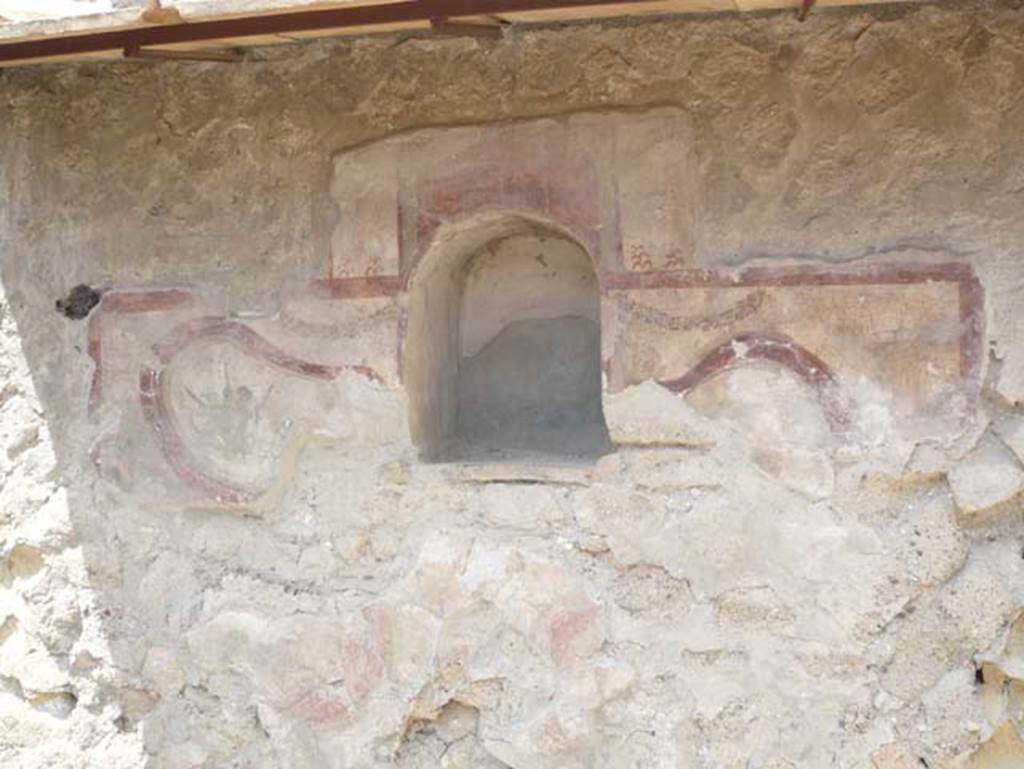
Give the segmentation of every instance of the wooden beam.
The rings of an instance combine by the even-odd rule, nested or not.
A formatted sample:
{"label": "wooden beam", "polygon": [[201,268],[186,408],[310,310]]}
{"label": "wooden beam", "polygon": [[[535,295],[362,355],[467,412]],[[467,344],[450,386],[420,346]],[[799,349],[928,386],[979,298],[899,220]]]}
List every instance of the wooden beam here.
{"label": "wooden beam", "polygon": [[580,8],[613,4],[626,5],[644,0],[404,0],[382,5],[363,5],[322,10],[313,9],[272,15],[251,16],[87,33],[15,42],[0,43],[0,62],[59,56],[78,55],[120,49],[153,47],[174,44],[265,35],[285,35],[295,32],[343,28],[481,15],[499,15],[505,12],[563,7]]}
{"label": "wooden beam", "polygon": [[[126,24],[124,13],[110,14],[121,26],[102,26],[102,18],[80,17],[71,26],[33,23],[23,26],[34,37],[15,37],[17,29],[0,27],[0,67],[51,61],[121,58],[125,49],[216,48],[287,43],[299,39],[340,35],[406,31],[432,28],[445,34],[495,35],[494,31],[469,28],[476,18],[492,16],[504,23],[540,23],[634,15],[751,11],[790,8],[805,16],[811,0],[350,0],[343,2],[329,0],[314,5],[207,16],[178,23],[146,24],[137,20]],[[921,0],[814,0],[814,7],[874,4],[884,2],[917,2]]]}

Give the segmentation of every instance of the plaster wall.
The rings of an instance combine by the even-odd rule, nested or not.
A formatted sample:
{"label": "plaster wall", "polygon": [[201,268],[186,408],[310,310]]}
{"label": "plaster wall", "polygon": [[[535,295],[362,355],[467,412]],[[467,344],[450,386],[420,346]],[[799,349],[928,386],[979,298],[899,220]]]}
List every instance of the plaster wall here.
{"label": "plaster wall", "polygon": [[[1004,769],[1024,765],[1024,520],[1024,316],[1021,312],[1024,164],[1024,14],[1016,3],[955,3],[819,12],[800,25],[788,14],[706,17],[515,31],[500,41],[378,37],[270,50],[242,66],[122,64],[0,72],[0,766],[18,767],[428,767],[774,769]],[[613,450],[589,461],[423,462],[422,445],[452,429],[452,368],[427,364],[482,353],[514,316],[547,323],[555,313],[482,292],[485,322],[460,330],[458,257],[547,231],[592,264],[597,293],[551,292],[600,329],[601,400]],[[57,313],[54,303],[81,282],[103,289],[102,302],[79,322]]]}

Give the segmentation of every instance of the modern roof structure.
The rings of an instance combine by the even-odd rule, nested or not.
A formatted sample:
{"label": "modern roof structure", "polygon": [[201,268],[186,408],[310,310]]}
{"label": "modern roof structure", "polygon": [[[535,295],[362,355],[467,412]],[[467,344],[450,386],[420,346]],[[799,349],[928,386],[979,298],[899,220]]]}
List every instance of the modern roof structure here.
{"label": "modern roof structure", "polygon": [[308,39],[340,35],[425,30],[446,35],[500,36],[509,25],[559,22],[623,16],[692,13],[744,12],[790,8],[802,19],[815,7],[877,4],[883,0],[337,0],[311,3],[306,0],[184,0],[173,5],[150,0],[146,7],[114,8],[110,0],[0,0],[0,66],[60,61],[121,59],[125,57],[230,60],[239,58],[239,48],[293,43]]}

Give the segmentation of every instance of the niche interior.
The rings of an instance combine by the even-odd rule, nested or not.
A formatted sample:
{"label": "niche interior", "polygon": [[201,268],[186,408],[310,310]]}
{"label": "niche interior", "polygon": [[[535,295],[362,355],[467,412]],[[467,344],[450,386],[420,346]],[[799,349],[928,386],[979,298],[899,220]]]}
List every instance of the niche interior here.
{"label": "niche interior", "polygon": [[600,307],[598,281],[589,255],[576,241],[552,229],[523,219],[507,219],[463,228],[438,239],[421,262],[410,281],[404,374],[410,399],[412,433],[424,459],[431,461],[496,460],[524,458],[587,458],[612,450],[601,406]]}

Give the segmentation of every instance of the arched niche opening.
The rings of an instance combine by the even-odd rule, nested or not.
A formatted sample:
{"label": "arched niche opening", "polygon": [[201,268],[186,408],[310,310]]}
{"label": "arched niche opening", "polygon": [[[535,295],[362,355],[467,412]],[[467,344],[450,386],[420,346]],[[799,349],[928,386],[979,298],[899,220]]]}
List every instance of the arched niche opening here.
{"label": "arched niche opening", "polygon": [[601,406],[600,303],[597,278],[588,252],[573,239],[551,227],[518,217],[505,216],[452,228],[438,238],[410,277],[403,373],[409,398],[411,434],[425,461],[586,458],[612,450]]}

